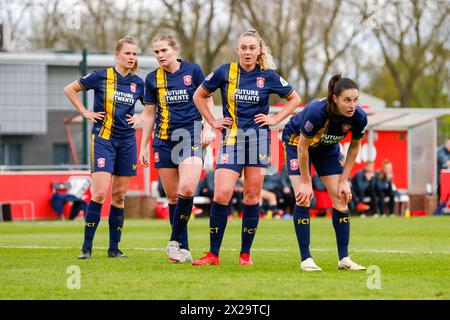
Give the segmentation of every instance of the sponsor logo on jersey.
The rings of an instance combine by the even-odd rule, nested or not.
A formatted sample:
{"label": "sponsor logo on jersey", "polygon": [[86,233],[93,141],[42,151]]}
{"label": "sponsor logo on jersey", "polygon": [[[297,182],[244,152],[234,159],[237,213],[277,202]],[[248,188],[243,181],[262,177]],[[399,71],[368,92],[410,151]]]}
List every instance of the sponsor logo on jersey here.
{"label": "sponsor logo on jersey", "polygon": [[133,164],[132,166],[132,170],[137,170],[137,164]]}
{"label": "sponsor logo on jersey", "polygon": [[304,126],[304,128],[306,132],[310,132],[314,129],[314,125],[311,122],[307,121]]}
{"label": "sponsor logo on jersey", "polygon": [[265,78],[261,77],[257,77],[256,82],[257,87],[260,88],[264,88],[265,80]]}
{"label": "sponsor logo on jersey", "polygon": [[154,162],[156,163],[160,161],[159,152],[155,152],[154,155]]}
{"label": "sponsor logo on jersey", "polygon": [[349,124],[342,124],[342,129],[344,133],[345,133],[349,132],[352,126]]}
{"label": "sponsor logo on jersey", "polygon": [[173,90],[169,90],[166,92],[165,99],[168,104],[177,103],[188,102],[190,98],[189,99],[188,89],[177,89]]}
{"label": "sponsor logo on jersey", "polygon": [[284,87],[289,85],[289,84],[286,80],[281,77],[280,78],[280,82],[283,87],[284,85]]}
{"label": "sponsor logo on jersey", "polygon": [[362,131],[361,133],[364,134],[366,130],[367,126],[367,124]]}
{"label": "sponsor logo on jersey", "polygon": [[221,155],[221,164],[226,164],[228,162],[229,154],[225,154],[225,153]]}
{"label": "sponsor logo on jersey", "polygon": [[98,158],[97,161],[97,166],[100,168],[104,168],[105,166],[106,161],[105,158]]}
{"label": "sponsor logo on jersey", "polygon": [[137,84],[136,83],[132,83],[131,82],[130,87],[131,92],[135,93],[137,88]]}
{"label": "sponsor logo on jersey", "polygon": [[192,76],[190,75],[185,75],[187,76],[183,76],[184,85],[186,86],[190,86],[192,83]]}
{"label": "sponsor logo on jersey", "polygon": [[205,79],[207,81],[208,81],[213,77],[214,73],[215,72],[211,72]]}
{"label": "sponsor logo on jersey", "polygon": [[298,161],[297,159],[291,159],[290,162],[290,167],[292,171],[294,171],[298,169],[299,168]]}

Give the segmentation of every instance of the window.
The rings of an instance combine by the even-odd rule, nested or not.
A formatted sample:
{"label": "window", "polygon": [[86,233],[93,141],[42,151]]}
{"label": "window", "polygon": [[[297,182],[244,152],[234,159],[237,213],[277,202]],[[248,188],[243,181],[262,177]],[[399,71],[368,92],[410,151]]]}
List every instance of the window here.
{"label": "window", "polygon": [[0,145],[0,165],[21,165],[22,163],[22,145],[18,143],[3,143],[1,144]]}
{"label": "window", "polygon": [[70,164],[70,152],[68,143],[54,143],[53,146],[53,164],[57,165],[66,164]]}

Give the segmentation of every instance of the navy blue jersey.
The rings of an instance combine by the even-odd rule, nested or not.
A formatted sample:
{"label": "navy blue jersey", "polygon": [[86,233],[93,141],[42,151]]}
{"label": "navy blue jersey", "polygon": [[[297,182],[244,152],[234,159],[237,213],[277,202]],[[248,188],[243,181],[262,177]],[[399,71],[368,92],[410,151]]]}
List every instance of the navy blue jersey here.
{"label": "navy blue jersey", "polygon": [[220,87],[223,109],[223,116],[233,118],[233,124],[227,138],[227,142],[235,143],[235,139],[238,129],[246,130],[251,129],[259,130],[260,128],[258,124],[253,121],[256,114],[269,114],[269,97],[271,93],[277,93],[280,97],[285,98],[291,94],[293,90],[292,86],[273,70],[262,71],[258,64],[251,72],[244,71],[237,62],[222,65],[218,68],[206,78],[202,85],[210,94]]}
{"label": "navy blue jersey", "polygon": [[161,67],[148,74],[145,80],[145,87],[144,104],[153,104],[157,106],[156,115],[156,128],[155,137],[164,140],[170,139],[171,135],[176,129],[183,128],[193,131],[194,121],[202,121],[201,115],[193,102],[193,95],[198,87],[204,79],[204,74],[200,67],[196,64],[178,60],[181,64],[179,69],[173,73],[167,72]]}
{"label": "navy blue jersey", "polygon": [[86,90],[92,89],[95,91],[94,98],[94,112],[105,112],[104,120],[95,122],[92,131],[93,134],[97,134],[101,137],[108,140],[112,137],[117,138],[127,138],[135,135],[135,130],[126,122],[126,115],[134,115],[136,99],[143,101],[144,91],[144,82],[140,77],[134,74],[129,74],[123,78],[114,68],[107,68],[94,71],[78,80],[81,86]]}
{"label": "navy blue jersey", "polygon": [[367,121],[366,113],[358,106],[352,117],[336,116],[331,119],[328,116],[326,107],[327,103],[326,97],[322,99],[314,100],[309,104],[300,112],[291,118],[284,128],[283,135],[283,141],[290,145],[297,146],[299,135],[302,134],[308,138],[313,138],[310,147],[325,147],[333,146],[341,141],[350,132],[352,132],[352,140],[358,140],[363,138]]}

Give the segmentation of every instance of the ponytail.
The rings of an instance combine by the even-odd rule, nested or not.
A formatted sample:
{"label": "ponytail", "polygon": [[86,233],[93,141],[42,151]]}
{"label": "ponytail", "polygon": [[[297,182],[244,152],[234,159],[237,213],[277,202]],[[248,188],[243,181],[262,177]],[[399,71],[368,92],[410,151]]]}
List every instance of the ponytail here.
{"label": "ponytail", "polygon": [[329,81],[328,85],[327,104],[327,113],[331,115],[335,113],[336,107],[336,106],[333,99],[334,91],[335,86],[337,82],[341,79],[342,79],[341,74],[339,74],[332,76],[332,77]]}

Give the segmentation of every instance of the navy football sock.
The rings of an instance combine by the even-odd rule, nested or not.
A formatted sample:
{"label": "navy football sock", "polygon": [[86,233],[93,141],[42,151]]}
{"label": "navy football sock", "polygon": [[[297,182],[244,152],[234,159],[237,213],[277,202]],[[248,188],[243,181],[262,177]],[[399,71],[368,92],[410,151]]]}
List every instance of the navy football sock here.
{"label": "navy football sock", "polygon": [[350,220],[348,209],[345,213],[334,208],[333,209],[333,214],[332,218],[333,222],[333,226],[335,230],[337,245],[338,249],[339,261],[343,258],[348,256],[348,249],[350,234],[350,223],[349,218]]}
{"label": "navy football sock", "polygon": [[88,204],[86,211],[85,225],[84,232],[84,238],[83,249],[92,249],[93,241],[97,227],[100,221],[101,210],[103,205],[92,200]]}
{"label": "navy football sock", "polygon": [[124,222],[124,208],[120,208],[116,207],[112,204],[110,208],[109,221],[109,239],[110,237],[109,248],[111,250],[118,249],[118,245],[120,241]]}
{"label": "navy football sock", "polygon": [[242,236],[241,253],[250,253],[251,246],[253,242],[257,228],[259,220],[259,211],[260,207],[258,203],[254,205],[244,205],[244,209],[242,223],[242,231],[241,238]]}
{"label": "navy football sock", "polygon": [[297,238],[301,255],[301,260],[303,261],[311,257],[309,248],[310,242],[310,222],[309,207],[300,206],[296,204],[294,208],[293,217],[294,224]]}
{"label": "navy football sock", "polygon": [[169,207],[169,220],[171,227],[173,223],[173,221],[174,215],[176,207],[176,204],[170,204],[168,205]]}
{"label": "navy football sock", "polygon": [[220,249],[224,233],[227,223],[228,205],[219,204],[213,201],[211,208],[210,215],[210,252],[218,256]]}
{"label": "navy football sock", "polygon": [[187,197],[179,195],[177,204],[174,212],[174,216],[172,222],[172,231],[170,241],[174,240],[180,243],[180,247],[189,251],[189,247],[187,233],[187,225],[189,221],[191,215],[193,204],[193,197]]}
{"label": "navy football sock", "polygon": [[[180,247],[183,248],[189,248],[188,241],[188,233],[187,226],[183,231],[179,239]],[[174,216],[175,214],[176,204],[169,204],[169,218],[170,224],[172,227],[173,223]]]}

